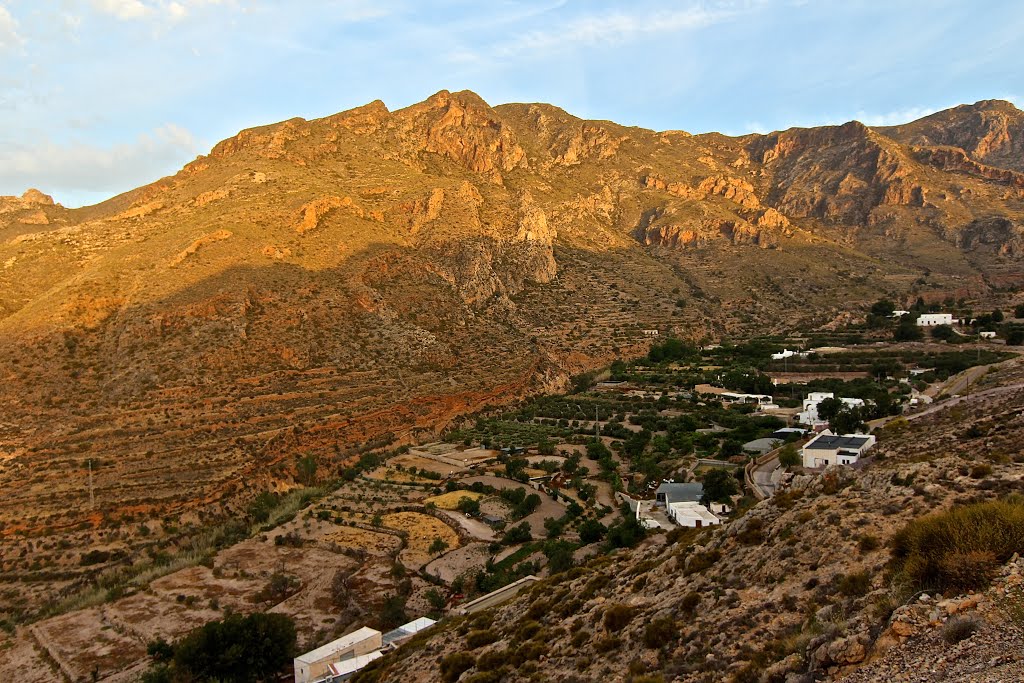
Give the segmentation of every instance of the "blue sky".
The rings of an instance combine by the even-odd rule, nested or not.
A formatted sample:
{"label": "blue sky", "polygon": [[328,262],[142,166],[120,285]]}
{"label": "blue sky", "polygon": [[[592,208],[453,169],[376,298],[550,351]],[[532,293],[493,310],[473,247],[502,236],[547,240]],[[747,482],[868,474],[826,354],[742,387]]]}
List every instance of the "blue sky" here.
{"label": "blue sky", "polygon": [[859,120],[876,125],[906,121],[958,103],[998,97],[1024,105],[1024,3],[1013,0],[636,0],[537,0],[0,0],[0,194],[16,194],[36,186],[70,207],[92,203],[166,175],[240,129],[295,117],[315,118],[381,98],[392,110],[424,99],[439,89],[473,89],[490,102],[550,101],[576,115],[653,128],[738,133]]}

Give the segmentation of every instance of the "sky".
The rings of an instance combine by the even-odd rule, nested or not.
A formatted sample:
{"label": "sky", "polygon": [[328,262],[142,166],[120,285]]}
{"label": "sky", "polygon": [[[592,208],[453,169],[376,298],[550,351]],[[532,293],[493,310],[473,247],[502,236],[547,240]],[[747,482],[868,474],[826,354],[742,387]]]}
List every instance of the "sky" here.
{"label": "sky", "polygon": [[91,204],[168,175],[239,130],[295,117],[316,118],[381,99],[393,110],[421,101],[439,90],[472,89],[489,102],[549,102],[578,116],[661,130],[739,134],[859,120],[871,126],[905,122],[956,104],[994,98],[1010,100],[1024,108],[1024,1],[1001,0],[546,0],[0,0],[0,195],[20,194],[28,187],[39,188],[67,206]]}

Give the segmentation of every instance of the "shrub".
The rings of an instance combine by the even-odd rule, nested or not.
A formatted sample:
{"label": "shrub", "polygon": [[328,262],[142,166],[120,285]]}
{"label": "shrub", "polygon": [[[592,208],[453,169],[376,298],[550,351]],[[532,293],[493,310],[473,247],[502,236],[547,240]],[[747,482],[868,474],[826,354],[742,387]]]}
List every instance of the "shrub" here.
{"label": "shrub", "polygon": [[458,652],[442,658],[440,665],[441,679],[446,683],[454,683],[466,671],[475,666],[476,660],[474,656],[466,652]]}
{"label": "shrub", "polygon": [[845,575],[839,582],[838,589],[841,594],[850,597],[858,597],[866,594],[870,588],[871,580],[871,576],[865,571]]}
{"label": "shrub", "polygon": [[633,619],[634,611],[632,607],[622,604],[616,604],[609,607],[604,613],[603,619],[605,628],[612,632],[617,632],[622,630]]}
{"label": "shrub", "polygon": [[684,596],[680,602],[679,609],[685,614],[693,614],[701,601],[701,597],[699,593],[690,591],[691,592]]}
{"label": "shrub", "polygon": [[661,617],[651,621],[645,629],[643,635],[643,642],[646,647],[653,649],[659,648],[667,644],[673,640],[677,633],[677,628],[674,620],[668,617]]}
{"label": "shrub", "polygon": [[979,627],[978,622],[971,618],[960,617],[949,620],[942,630],[943,637],[949,644],[956,644],[970,637],[976,633]]}
{"label": "shrub", "polygon": [[973,466],[970,471],[970,477],[976,479],[984,479],[992,473],[992,467],[986,463],[981,463]]}
{"label": "shrub", "polygon": [[1012,499],[959,506],[944,512],[926,516],[910,522],[894,536],[891,544],[892,568],[906,577],[914,588],[944,591],[970,591],[982,589],[989,584],[997,568],[1024,546],[1024,500],[1016,496]]}
{"label": "shrub", "polygon": [[467,635],[466,640],[467,646],[471,649],[476,649],[490,644],[496,642],[499,638],[499,634],[490,629],[485,630],[478,630],[472,631]]}
{"label": "shrub", "polygon": [[874,536],[869,534],[863,534],[858,541],[858,548],[862,554],[866,554],[875,550],[880,546],[878,539]]}

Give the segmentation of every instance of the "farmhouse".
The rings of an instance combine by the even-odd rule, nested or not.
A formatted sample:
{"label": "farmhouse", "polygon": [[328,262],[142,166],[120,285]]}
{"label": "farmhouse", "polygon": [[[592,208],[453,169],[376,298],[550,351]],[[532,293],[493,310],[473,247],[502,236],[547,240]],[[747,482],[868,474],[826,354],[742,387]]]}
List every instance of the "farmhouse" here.
{"label": "farmhouse", "polygon": [[666,510],[668,517],[680,526],[698,528],[721,524],[720,519],[709,511],[703,504],[692,502],[673,502],[668,504]]}
{"label": "farmhouse", "polygon": [[[808,425],[813,427],[827,425],[828,421],[820,418],[818,414],[818,407],[823,400],[836,398],[833,392],[810,392],[803,402],[803,410],[796,415],[797,422]],[[865,405],[864,400],[855,398],[842,398],[838,399],[847,407],[861,407]]]}
{"label": "farmhouse", "polygon": [[783,349],[783,351],[781,352],[771,354],[771,358],[774,360],[779,360],[786,359],[792,357],[806,357],[809,355],[808,352],[800,352],[787,349]]}
{"label": "farmhouse", "polygon": [[992,331],[981,331],[979,334],[980,338],[987,339],[994,339],[996,336],[996,332]]}
{"label": "farmhouse", "polygon": [[[379,656],[379,651],[383,644],[383,637],[380,631],[367,627],[362,627],[356,631],[295,658],[294,663],[294,683],[309,683],[331,678],[340,675],[332,668],[332,664],[353,660],[375,653]],[[363,666],[371,660],[365,660]],[[347,669],[349,665],[341,668]]]}
{"label": "farmhouse", "polygon": [[802,462],[803,466],[807,468],[822,468],[829,465],[840,464],[848,465],[854,463],[875,444],[876,438],[872,435],[862,435],[858,434],[836,435],[826,429],[801,448]]}
{"label": "farmhouse", "polygon": [[698,482],[680,483],[668,482],[664,482],[657,487],[655,499],[657,505],[666,505],[673,502],[688,502],[695,503],[699,502],[703,495],[703,485]]}
{"label": "farmhouse", "polygon": [[927,313],[919,316],[916,322],[918,326],[928,327],[940,325],[953,325],[953,317],[951,313]]}

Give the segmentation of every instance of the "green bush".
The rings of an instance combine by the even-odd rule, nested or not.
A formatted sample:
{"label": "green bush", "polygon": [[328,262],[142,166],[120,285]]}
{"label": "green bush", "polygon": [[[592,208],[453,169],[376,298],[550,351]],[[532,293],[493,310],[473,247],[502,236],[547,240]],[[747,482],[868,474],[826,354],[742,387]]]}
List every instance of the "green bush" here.
{"label": "green bush", "polygon": [[605,628],[612,632],[617,632],[622,630],[633,619],[634,613],[634,609],[628,605],[620,604],[616,604],[609,607],[604,613],[603,619]]}
{"label": "green bush", "polygon": [[645,629],[643,635],[643,642],[646,647],[653,649],[659,648],[669,643],[677,636],[678,630],[675,621],[669,617],[660,617],[650,622]]}
{"label": "green bush", "polygon": [[213,621],[193,631],[175,645],[173,667],[176,677],[185,680],[217,680],[228,682],[275,680],[296,655],[296,632],[292,618],[279,614],[256,613],[247,616],[231,615],[220,621]]}
{"label": "green bush", "polygon": [[442,658],[440,665],[441,679],[446,683],[455,683],[463,673],[475,666],[476,660],[474,656],[466,652],[458,652]]}
{"label": "green bush", "polygon": [[476,649],[490,644],[496,642],[499,638],[499,634],[491,630],[476,630],[472,631],[467,635],[466,640],[467,646],[471,649]]}
{"label": "green bush", "polygon": [[871,582],[871,576],[865,571],[844,575],[838,585],[839,592],[844,595],[850,597],[856,597],[864,595],[869,591]]}
{"label": "green bush", "polygon": [[891,545],[891,568],[904,575],[916,589],[965,592],[982,589],[989,584],[999,566],[1024,548],[1024,499],[1016,497],[1010,499],[955,507],[944,512],[926,516],[910,522],[894,536]]}
{"label": "green bush", "polygon": [[970,637],[976,633],[979,627],[978,622],[972,618],[962,617],[957,617],[947,622],[942,631],[943,638],[950,644],[956,644]]}

